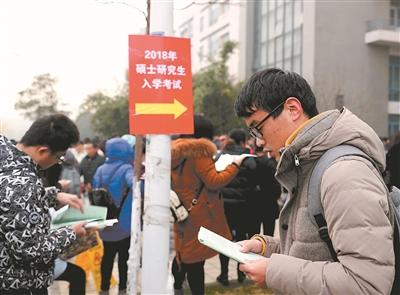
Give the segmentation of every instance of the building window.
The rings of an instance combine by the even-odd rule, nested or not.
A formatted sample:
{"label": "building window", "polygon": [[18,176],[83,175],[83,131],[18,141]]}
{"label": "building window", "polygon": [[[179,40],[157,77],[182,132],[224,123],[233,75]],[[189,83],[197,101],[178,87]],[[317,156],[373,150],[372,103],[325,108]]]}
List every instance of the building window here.
{"label": "building window", "polygon": [[217,22],[218,18],[220,14],[220,9],[221,5],[217,3],[211,3],[209,9],[209,26],[210,26]]}
{"label": "building window", "polygon": [[392,6],[390,9],[390,25],[396,27],[400,27],[400,6]]}
{"label": "building window", "polygon": [[400,129],[400,115],[396,114],[389,114],[388,123],[388,133],[389,137],[391,137],[397,134]]}
{"label": "building window", "polygon": [[180,36],[183,37],[192,38],[193,32],[193,19],[190,19],[190,20],[181,25],[181,31]]}
{"label": "building window", "polygon": [[302,0],[287,0],[283,1],[273,0],[267,1],[257,1],[255,9],[256,14],[254,19],[256,31],[255,46],[254,53],[255,57],[253,67],[255,71],[266,67],[278,67],[283,69],[297,72],[301,75],[302,67],[302,35],[303,7]]}
{"label": "building window", "polygon": [[204,17],[202,16],[201,15],[199,23],[200,31],[201,32],[203,32],[204,28]]}
{"label": "building window", "polygon": [[201,47],[200,45],[199,54],[199,59],[200,63],[202,63],[204,58],[204,49],[203,44]]}
{"label": "building window", "polygon": [[390,56],[389,59],[389,101],[400,101],[400,56]]}
{"label": "building window", "polygon": [[293,31],[293,4],[292,2],[288,2],[285,7],[285,13],[284,32],[286,33],[291,31],[292,29]]}
{"label": "building window", "polygon": [[216,34],[214,34],[209,37],[209,55],[211,58],[215,58],[218,52],[218,50],[220,46],[220,39],[218,35]]}
{"label": "building window", "polygon": [[268,27],[267,23],[269,19],[266,16],[268,13],[267,7],[268,8],[266,1],[259,1],[255,3],[256,7],[255,11],[257,12],[255,16],[255,39],[254,41],[256,45],[254,48],[255,52],[254,53],[254,65],[256,70],[267,67],[267,53],[272,52],[269,50],[267,50],[268,43],[267,42],[267,37],[268,33],[267,31]]}
{"label": "building window", "polygon": [[220,4],[221,14],[222,15],[228,11],[229,9],[229,2],[230,1],[226,0],[224,1]]}
{"label": "building window", "polygon": [[220,36],[220,46],[222,46],[225,42],[229,40],[229,32],[226,33]]}

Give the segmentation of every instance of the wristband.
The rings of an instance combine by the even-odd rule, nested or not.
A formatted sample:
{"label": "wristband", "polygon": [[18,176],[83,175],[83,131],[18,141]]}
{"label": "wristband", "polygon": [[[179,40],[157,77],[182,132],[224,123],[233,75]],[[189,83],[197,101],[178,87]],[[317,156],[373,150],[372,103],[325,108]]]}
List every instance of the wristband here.
{"label": "wristband", "polygon": [[251,237],[251,240],[257,240],[261,242],[262,246],[262,248],[260,252],[259,253],[260,255],[265,256],[266,251],[266,247],[267,247],[265,239],[260,235],[258,234],[256,234]]}

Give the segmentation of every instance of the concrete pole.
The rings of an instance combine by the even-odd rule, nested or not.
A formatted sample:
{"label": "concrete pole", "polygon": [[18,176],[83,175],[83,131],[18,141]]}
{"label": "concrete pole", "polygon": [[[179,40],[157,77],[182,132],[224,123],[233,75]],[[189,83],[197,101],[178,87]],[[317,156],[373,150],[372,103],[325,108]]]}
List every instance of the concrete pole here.
{"label": "concrete pole", "polygon": [[[134,193],[132,196],[131,239],[130,244],[128,264],[128,295],[135,295],[141,291],[139,282],[140,280],[140,263],[142,252],[142,247],[141,210],[142,205],[141,190],[142,158],[143,136],[141,135],[136,136],[135,152],[134,177],[133,181]],[[151,5],[150,0],[147,0],[146,30],[146,34],[149,35],[150,31],[150,9]]]}
{"label": "concrete pole", "polygon": [[170,152],[170,136],[162,135],[149,135],[146,149],[145,197],[144,210],[144,218],[142,260],[142,294],[167,294],[167,286],[169,267],[169,246],[170,224],[169,226],[170,212],[169,205],[171,157]]}
{"label": "concrete pole", "polygon": [[139,291],[140,293],[139,280],[140,261],[141,255],[141,241],[142,243],[141,234],[142,236],[140,223],[141,215],[141,198],[140,181],[139,177],[135,177],[133,187],[134,188],[132,197],[131,230],[131,237],[129,253],[128,266],[128,290],[127,294],[136,295]]}
{"label": "concrete pole", "polygon": [[[149,135],[146,144],[145,196],[144,211],[144,218],[142,260],[142,294],[168,294],[169,255],[170,217],[169,201],[170,187],[171,157],[171,139],[169,135]],[[150,32],[156,34],[164,33],[165,36],[171,36],[173,32],[173,1],[152,1],[151,8]]]}

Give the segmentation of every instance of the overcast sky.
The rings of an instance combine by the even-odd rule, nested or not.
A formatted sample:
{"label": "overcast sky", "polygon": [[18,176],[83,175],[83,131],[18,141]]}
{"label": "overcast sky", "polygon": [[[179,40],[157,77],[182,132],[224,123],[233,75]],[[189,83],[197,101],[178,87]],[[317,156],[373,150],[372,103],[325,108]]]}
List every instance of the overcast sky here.
{"label": "overcast sky", "polygon": [[[34,76],[49,73],[58,79],[57,92],[64,102],[68,103],[70,109],[76,113],[79,105],[86,96],[98,90],[106,91],[112,94],[124,83],[126,70],[128,66],[128,35],[144,32],[145,24],[143,13],[129,6],[136,7],[141,10],[145,10],[145,0],[123,0],[130,6],[114,3],[119,1],[97,0],[0,0],[0,98],[1,102],[0,113],[0,119],[13,121],[19,116],[14,109],[14,105],[18,92],[30,86]],[[115,4],[103,4],[112,2]]]}
{"label": "overcast sky", "polygon": [[[77,115],[79,106],[87,96],[99,90],[112,95],[123,85],[128,65],[128,34],[143,34],[146,26],[143,12],[146,12],[146,0],[0,0],[0,132],[17,139],[26,129],[30,123],[22,118],[14,108],[18,92],[31,86],[34,76],[49,73],[58,79],[56,89],[59,96],[67,105],[72,114],[73,119]],[[191,0],[174,0],[175,8],[186,7]],[[159,1],[173,1],[171,0],[152,0],[153,6]]]}

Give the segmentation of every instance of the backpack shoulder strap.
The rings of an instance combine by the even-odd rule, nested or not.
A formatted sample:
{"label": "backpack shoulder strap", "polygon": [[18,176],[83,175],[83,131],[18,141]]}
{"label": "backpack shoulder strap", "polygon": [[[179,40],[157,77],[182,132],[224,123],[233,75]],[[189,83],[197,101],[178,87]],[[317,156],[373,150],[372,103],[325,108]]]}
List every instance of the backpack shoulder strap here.
{"label": "backpack shoulder strap", "polygon": [[[125,189],[124,189],[122,198],[118,208],[117,209],[117,217],[118,219],[122,210],[123,205],[124,207],[125,200],[126,200],[131,189],[127,185]],[[129,168],[129,167],[123,172],[125,173]],[[126,165],[124,164],[119,167]]]}
{"label": "backpack shoulder strap", "polygon": [[[193,198],[191,202],[191,205],[187,210],[190,212],[193,208],[198,203],[198,199],[205,185],[202,181],[198,190]],[[172,169],[173,170],[178,170],[179,168],[179,175],[181,176],[183,173],[183,169],[185,164],[187,160],[187,158],[184,158],[179,164]],[[172,175],[171,173],[171,189],[174,190],[173,186]],[[178,197],[179,199],[179,196]]]}
{"label": "backpack shoulder strap", "polygon": [[370,160],[366,154],[356,147],[348,145],[341,145],[330,149],[323,154],[317,162],[313,169],[309,182],[308,189],[308,212],[311,218],[311,220],[318,229],[319,234],[321,238],[327,245],[334,261],[338,261],[337,256],[328,233],[326,219],[325,221],[321,200],[321,185],[322,177],[326,169],[330,166],[332,162],[340,157],[347,155],[356,155]]}

